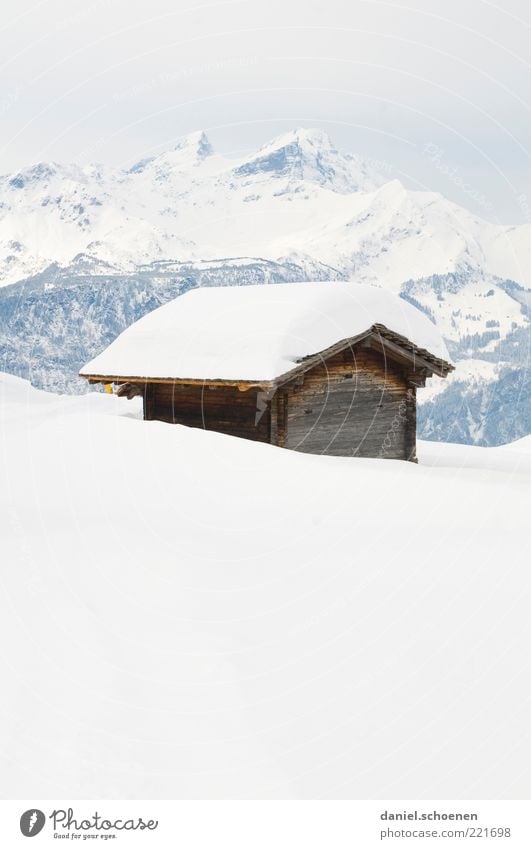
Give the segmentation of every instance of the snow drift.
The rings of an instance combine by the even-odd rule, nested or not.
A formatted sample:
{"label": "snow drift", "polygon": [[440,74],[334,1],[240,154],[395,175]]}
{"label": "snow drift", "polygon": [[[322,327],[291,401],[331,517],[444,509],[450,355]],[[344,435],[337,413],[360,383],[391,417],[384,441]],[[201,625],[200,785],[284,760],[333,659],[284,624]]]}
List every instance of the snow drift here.
{"label": "snow drift", "polygon": [[529,637],[528,494],[531,471],[528,443],[495,450],[420,444],[421,464],[308,456],[207,432],[134,419],[135,405],[104,394],[62,398],[37,392],[21,381],[5,375],[1,380],[2,542],[0,752],[0,791],[5,798],[528,798],[531,789],[528,697]]}

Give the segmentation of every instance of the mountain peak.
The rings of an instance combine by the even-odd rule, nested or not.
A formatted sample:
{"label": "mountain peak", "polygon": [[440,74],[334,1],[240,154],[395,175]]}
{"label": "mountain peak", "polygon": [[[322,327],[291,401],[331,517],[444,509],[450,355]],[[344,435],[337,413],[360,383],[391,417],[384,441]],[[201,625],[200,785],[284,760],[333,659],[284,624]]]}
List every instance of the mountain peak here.
{"label": "mountain peak", "polygon": [[180,138],[177,144],[172,148],[158,155],[141,159],[130,167],[127,173],[132,174],[144,172],[148,168],[166,171],[175,170],[180,171],[200,163],[213,154],[213,149],[207,136],[204,131],[195,131]]}
{"label": "mountain peak", "polygon": [[209,140],[205,132],[201,130],[188,134],[181,139],[173,149],[173,151],[181,151],[185,150],[195,152],[199,159],[203,159],[213,154],[213,149]]}
{"label": "mountain peak", "polygon": [[278,136],[265,145],[259,150],[257,155],[273,150],[277,150],[286,147],[295,145],[300,148],[313,147],[321,149],[335,149],[329,136],[326,132],[316,128],[297,128]]}
{"label": "mountain peak", "polygon": [[13,174],[1,177],[11,189],[27,189],[47,187],[53,181],[69,181],[81,183],[92,177],[97,169],[88,167],[84,169],[76,164],[70,164],[62,165],[52,161],[48,162],[41,161],[26,167]]}
{"label": "mountain peak", "polygon": [[372,191],[386,181],[374,171],[371,166],[358,157],[350,154],[343,155],[336,148],[326,132],[316,128],[298,128],[275,138],[243,161],[234,171],[237,176],[244,177],[259,176],[281,178],[286,178],[290,181],[307,181],[338,193],[350,193],[356,191]]}

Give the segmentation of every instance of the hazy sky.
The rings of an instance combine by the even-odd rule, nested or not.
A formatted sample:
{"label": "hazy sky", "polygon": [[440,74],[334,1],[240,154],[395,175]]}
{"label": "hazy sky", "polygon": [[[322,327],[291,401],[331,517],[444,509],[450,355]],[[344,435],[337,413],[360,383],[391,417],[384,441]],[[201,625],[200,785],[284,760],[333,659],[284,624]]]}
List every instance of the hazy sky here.
{"label": "hazy sky", "polygon": [[3,0],[0,28],[1,61],[0,116],[2,122],[0,173],[6,173],[40,160],[127,163],[173,145],[185,133],[205,128],[216,150],[230,155],[250,149],[295,126],[315,126],[327,131],[340,149],[353,151],[377,160],[411,187],[435,189],[486,218],[506,223],[531,220],[531,4],[526,0],[282,0],[231,0],[209,3],[191,0]]}

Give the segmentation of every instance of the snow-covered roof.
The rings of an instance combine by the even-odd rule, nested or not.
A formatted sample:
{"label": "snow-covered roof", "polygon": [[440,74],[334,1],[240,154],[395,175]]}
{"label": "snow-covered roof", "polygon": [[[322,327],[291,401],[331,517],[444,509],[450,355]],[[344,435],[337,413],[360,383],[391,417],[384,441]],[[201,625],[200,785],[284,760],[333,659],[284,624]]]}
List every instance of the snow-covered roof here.
{"label": "snow-covered roof", "polygon": [[296,367],[302,358],[318,353],[341,341],[363,334],[377,323],[404,337],[418,349],[425,349],[434,357],[449,361],[447,349],[435,325],[420,311],[405,301],[383,289],[369,285],[345,282],[307,282],[233,287],[207,287],[194,289],[148,314],[127,329],[102,353],[84,366],[80,374],[86,376],[251,381],[271,381]]}

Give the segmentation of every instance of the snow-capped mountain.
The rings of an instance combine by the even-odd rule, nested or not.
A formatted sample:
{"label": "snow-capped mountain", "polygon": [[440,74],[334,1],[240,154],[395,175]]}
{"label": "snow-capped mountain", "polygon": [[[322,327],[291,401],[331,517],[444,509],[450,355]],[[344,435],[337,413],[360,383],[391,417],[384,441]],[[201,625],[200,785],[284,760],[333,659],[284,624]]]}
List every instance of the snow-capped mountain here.
{"label": "snow-capped mountain", "polygon": [[215,154],[204,132],[191,134],[172,150],[140,161],[125,170],[115,171],[98,166],[81,167],[42,163],[0,179],[0,279],[7,284],[43,270],[54,261],[66,267],[80,252],[129,272],[139,264],[168,259],[182,261],[253,255],[277,261],[292,258],[324,262],[339,270],[398,288],[405,279],[453,272],[465,266],[525,283],[531,260],[531,226],[499,227],[484,222],[435,193],[409,191],[356,156],[338,152],[324,132],[299,129],[275,139],[254,154],[235,161]]}
{"label": "snow-capped mountain", "polygon": [[124,169],[41,163],[0,179],[0,307],[0,326],[5,367],[51,388],[69,388],[83,357],[93,355],[130,321],[190,286],[298,279],[351,279],[385,286],[407,298],[436,321],[457,358],[497,358],[501,344],[511,368],[522,366],[522,339],[527,338],[531,248],[531,225],[504,227],[488,223],[436,193],[412,191],[358,156],[339,152],[325,133],[301,128],[282,135],[251,154],[233,160],[216,154],[204,132],[190,134],[171,150],[143,159]]}
{"label": "snow-capped mountain", "polygon": [[[313,225],[316,208],[326,196],[331,210],[335,201],[355,193],[374,189],[382,180],[357,157],[336,152],[325,133],[298,130],[276,140],[253,155],[234,162],[215,155],[204,133],[193,133],[172,150],[136,163],[126,170],[112,171],[96,166],[84,168],[42,163],[0,179],[0,281],[5,284],[39,272],[55,261],[65,266],[81,253],[113,265],[119,271],[129,271],[139,264],[165,259],[184,261],[232,256],[266,256],[274,260],[280,249],[275,243],[291,231],[301,233],[296,241],[297,250],[304,242],[304,231]],[[314,202],[309,204],[305,189],[311,193]]]}

